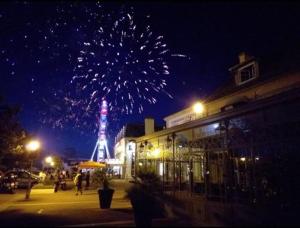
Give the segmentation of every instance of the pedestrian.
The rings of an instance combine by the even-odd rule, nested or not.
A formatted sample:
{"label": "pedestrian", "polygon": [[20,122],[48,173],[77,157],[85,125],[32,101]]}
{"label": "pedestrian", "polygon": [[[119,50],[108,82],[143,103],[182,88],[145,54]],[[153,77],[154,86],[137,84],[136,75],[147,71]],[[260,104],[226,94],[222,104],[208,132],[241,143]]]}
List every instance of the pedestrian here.
{"label": "pedestrian", "polygon": [[62,172],[62,176],[64,176],[61,178],[66,178],[66,172],[63,168]]}
{"label": "pedestrian", "polygon": [[69,180],[70,177],[68,169],[66,172],[66,176]]}
{"label": "pedestrian", "polygon": [[61,178],[60,177],[60,173],[58,170],[54,177],[54,193],[56,193],[57,192],[60,185]]}
{"label": "pedestrian", "polygon": [[75,184],[77,189],[76,195],[78,195],[79,191],[80,192],[82,196],[82,170],[79,170],[78,174],[75,176],[74,181]]}
{"label": "pedestrian", "polygon": [[60,180],[60,185],[62,190],[66,190],[66,178],[64,174],[63,173],[62,171],[60,177],[61,177]]}
{"label": "pedestrian", "polygon": [[90,171],[87,171],[86,176],[86,184],[85,188],[88,189],[90,184]]}

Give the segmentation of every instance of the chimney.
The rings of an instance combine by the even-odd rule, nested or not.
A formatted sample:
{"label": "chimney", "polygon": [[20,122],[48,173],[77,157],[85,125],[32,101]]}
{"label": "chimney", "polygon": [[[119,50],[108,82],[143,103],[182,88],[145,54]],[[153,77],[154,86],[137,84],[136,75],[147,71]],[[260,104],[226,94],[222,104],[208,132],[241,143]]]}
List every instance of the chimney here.
{"label": "chimney", "polygon": [[145,135],[146,135],[150,134],[154,132],[154,119],[152,118],[145,118]]}
{"label": "chimney", "polygon": [[239,64],[241,64],[249,60],[250,58],[251,57],[244,52],[241,52],[239,55]]}

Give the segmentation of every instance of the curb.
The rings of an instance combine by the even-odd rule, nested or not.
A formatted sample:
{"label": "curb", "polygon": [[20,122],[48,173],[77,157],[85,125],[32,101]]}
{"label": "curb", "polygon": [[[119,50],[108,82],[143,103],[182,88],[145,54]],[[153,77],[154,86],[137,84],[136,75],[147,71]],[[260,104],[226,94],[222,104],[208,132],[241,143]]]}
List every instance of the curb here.
{"label": "curb", "polygon": [[[135,221],[133,220],[125,220],[121,221],[116,221],[100,223],[83,224],[69,225],[65,225],[60,227],[97,227],[101,226],[105,227],[114,226],[121,227],[119,226],[130,227],[135,227]],[[162,218],[160,219],[152,219],[152,226],[155,227],[164,226],[166,227],[171,226],[175,224],[179,225],[181,227],[185,227],[185,225],[188,224],[190,227],[190,223],[186,223],[186,224],[184,222],[186,221],[182,220],[167,218]]]}
{"label": "curb", "polygon": [[70,225],[65,225],[60,227],[90,227],[107,226],[114,226],[118,225],[131,226],[135,226],[135,224],[134,220],[125,220],[121,221],[116,221],[101,223],[82,224]]}

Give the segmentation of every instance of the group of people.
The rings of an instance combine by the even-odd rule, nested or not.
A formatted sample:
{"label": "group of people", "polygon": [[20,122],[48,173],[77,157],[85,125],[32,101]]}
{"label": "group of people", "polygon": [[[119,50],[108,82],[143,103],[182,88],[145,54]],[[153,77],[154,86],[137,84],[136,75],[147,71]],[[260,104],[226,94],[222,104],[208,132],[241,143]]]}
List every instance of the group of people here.
{"label": "group of people", "polygon": [[[66,176],[63,172],[57,171],[55,175],[54,176],[54,193],[56,193],[61,185],[61,187],[62,190],[66,190]],[[82,170],[79,170],[77,174],[75,176],[73,180],[76,188],[76,194],[77,196],[80,192],[81,196],[83,192],[82,188],[83,176]],[[88,189],[90,185],[90,171],[87,171],[86,175],[85,173],[85,189]]]}
{"label": "group of people", "polygon": [[[83,177],[82,170],[79,170],[79,171],[75,177],[74,179],[74,183],[76,187],[76,195],[78,195],[80,191],[81,195],[82,195],[82,185]],[[88,189],[90,185],[90,171],[87,171],[86,175],[85,173],[85,178],[86,184],[85,189]]]}
{"label": "group of people", "polygon": [[[83,178],[83,175],[82,170],[79,170],[76,174],[73,180],[74,183],[76,188],[76,194],[77,196],[80,192],[81,196],[83,192],[82,185],[83,179],[85,179],[85,189],[88,189],[90,185],[90,171],[87,171],[84,176]],[[55,194],[58,190],[60,186],[62,190],[66,190],[66,178],[69,178],[69,175],[67,175],[68,173],[59,170],[53,175],[54,183],[54,192]]]}

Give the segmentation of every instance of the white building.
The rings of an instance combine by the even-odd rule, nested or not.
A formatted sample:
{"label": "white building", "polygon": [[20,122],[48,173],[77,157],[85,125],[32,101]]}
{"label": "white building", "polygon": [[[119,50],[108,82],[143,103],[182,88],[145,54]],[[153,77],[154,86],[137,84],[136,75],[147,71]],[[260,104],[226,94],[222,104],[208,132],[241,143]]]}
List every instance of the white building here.
{"label": "white building", "polygon": [[124,126],[122,128],[116,136],[114,149],[115,159],[118,164],[114,165],[114,171],[120,174],[122,178],[130,179],[135,175],[134,170],[135,164],[135,147],[136,149],[135,140],[137,138],[145,135],[152,134],[156,130],[161,130],[163,127],[154,127],[154,118],[145,118],[145,124],[127,124]]}

